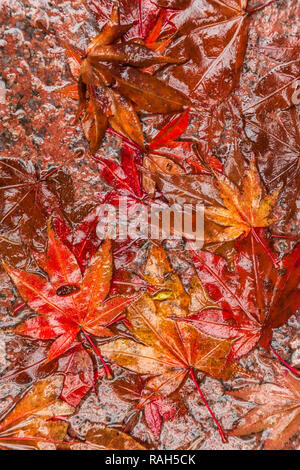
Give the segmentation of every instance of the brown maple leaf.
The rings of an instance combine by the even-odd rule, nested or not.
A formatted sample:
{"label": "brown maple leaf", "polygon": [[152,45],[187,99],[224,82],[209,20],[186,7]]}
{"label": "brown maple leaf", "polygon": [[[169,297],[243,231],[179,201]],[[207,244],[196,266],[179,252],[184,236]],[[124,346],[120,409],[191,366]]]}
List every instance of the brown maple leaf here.
{"label": "brown maple leaf", "polygon": [[[124,338],[107,343],[101,349],[104,356],[114,360],[120,365],[139,374],[146,374],[151,376],[146,385],[146,389],[155,395],[160,394],[164,396],[168,395],[176,390],[187,375],[190,375],[217,425],[223,440],[225,440],[224,433],[208,405],[198,385],[194,375],[194,370],[202,371],[216,378],[227,377],[233,373],[235,365],[227,367],[227,357],[231,347],[231,340],[218,340],[202,333],[190,324],[182,322],[174,322],[170,317],[174,314],[178,317],[187,315],[187,306],[190,300],[179,279],[171,270],[164,250],[160,247],[152,246],[145,269],[145,279],[150,283],[161,288],[161,296],[152,298],[148,294],[144,294],[137,302],[128,309],[129,328],[137,339],[135,340]],[[163,300],[154,300],[158,298]]]}
{"label": "brown maple leaf", "polygon": [[132,437],[118,430],[119,429],[110,428],[98,425],[92,425],[85,436],[84,442],[74,442],[69,444],[67,443],[64,444],[64,449],[79,450],[116,450],[120,451],[124,450],[129,451],[136,450],[143,451],[148,450]]}
{"label": "brown maple leaf", "polygon": [[265,450],[278,450],[283,449],[284,445],[299,431],[300,425],[300,381],[289,371],[276,363],[272,363],[273,368],[276,375],[276,383],[265,383],[258,385],[253,385],[226,393],[235,398],[251,402],[259,405],[248,412],[238,423],[230,435],[235,436],[244,436],[263,431],[269,429],[269,434],[264,444]]}
{"label": "brown maple leaf", "polygon": [[179,52],[184,54],[189,60],[177,67],[171,66],[168,70],[167,80],[170,85],[180,82],[182,89],[197,106],[208,109],[224,100],[238,84],[240,73],[246,50],[248,34],[247,0],[239,0],[216,2],[212,0],[192,0],[187,8],[177,14],[173,20],[174,24],[178,28],[177,39],[168,49],[170,54],[176,56]]}
{"label": "brown maple leaf", "polygon": [[47,444],[58,446],[61,444],[67,433],[68,423],[62,420],[54,420],[55,416],[67,416],[74,413],[74,408],[64,402],[59,398],[63,385],[64,379],[63,375],[56,375],[40,381],[34,384],[0,422],[0,448],[8,450],[43,450]]}
{"label": "brown maple leaf", "polygon": [[58,167],[47,172],[29,162],[24,162],[14,158],[1,158],[0,163],[0,189],[1,193],[0,204],[0,257],[7,262],[19,267],[29,269],[35,264],[32,254],[32,250],[43,251],[45,247],[47,238],[47,222],[50,215],[57,216],[64,216],[69,220],[70,213],[69,209],[72,205],[74,192],[71,176],[64,170]]}
{"label": "brown maple leaf", "polygon": [[96,153],[101,143],[108,125],[122,135],[132,140],[144,149],[144,139],[141,125],[137,112],[154,113],[169,113],[182,111],[189,101],[183,94],[167,85],[157,78],[138,69],[149,67],[156,64],[182,63],[183,59],[161,56],[147,46],[134,41],[127,41],[119,42],[123,35],[131,28],[132,24],[120,25],[118,7],[114,6],[110,21],[104,25],[99,35],[92,40],[85,53],[81,53],[69,45],[63,43],[66,49],[72,74],[78,84],[63,88],[60,92],[72,98],[77,98],[79,102],[77,117],[80,116],[84,132],[90,143],[90,153]]}
{"label": "brown maple leaf", "polygon": [[245,106],[243,112],[247,115],[254,113],[260,118],[264,118],[265,114],[272,113],[277,110],[286,110],[298,103],[299,97],[300,61],[299,57],[300,49],[300,40],[296,37],[291,36],[289,37],[281,37],[270,41],[259,49],[267,56],[277,62],[276,66],[267,72],[258,82],[254,90],[254,97],[249,104]]}

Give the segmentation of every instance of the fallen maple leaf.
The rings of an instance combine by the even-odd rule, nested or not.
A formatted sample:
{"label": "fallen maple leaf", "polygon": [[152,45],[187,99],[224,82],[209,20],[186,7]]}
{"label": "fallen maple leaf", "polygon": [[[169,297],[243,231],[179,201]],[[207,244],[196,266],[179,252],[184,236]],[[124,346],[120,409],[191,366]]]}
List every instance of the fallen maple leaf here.
{"label": "fallen maple leaf", "polygon": [[280,204],[276,209],[276,215],[278,219],[272,227],[272,231],[283,236],[288,235],[297,237],[299,230],[299,222],[297,219],[297,206],[299,198],[300,182],[300,133],[299,135],[300,122],[299,113],[296,105],[286,110],[279,110],[268,113],[264,113],[258,117],[256,114],[247,115],[245,128],[247,136],[252,142],[252,148],[256,155],[256,160],[268,191],[272,191],[281,181],[282,185],[282,190],[280,196]]}
{"label": "fallen maple leaf", "polygon": [[[219,167],[211,167],[222,174],[223,166],[228,166],[228,160],[230,159],[239,161],[241,153],[241,146],[247,143],[247,138],[245,134],[243,121],[244,117],[242,111],[242,104],[236,95],[231,95],[211,110],[203,113],[201,117],[201,121],[197,121],[197,142],[200,153],[208,163],[213,156],[218,157]],[[227,170],[227,175],[235,182],[237,182],[233,175],[229,175]],[[197,118],[197,114],[195,110],[190,118]],[[222,161],[224,165],[221,164],[220,160]]]}
{"label": "fallen maple leaf", "polygon": [[297,92],[300,76],[300,62],[299,58],[300,46],[300,42],[298,38],[292,36],[290,37],[282,37],[269,42],[260,48],[265,55],[279,62],[275,67],[268,71],[266,75],[259,80],[254,90],[255,96],[251,102],[244,107],[244,113],[247,115],[255,112],[258,116],[263,118],[265,114],[271,113],[277,110],[285,110],[296,104]]}
{"label": "fallen maple leaf", "polygon": [[208,109],[224,100],[237,85],[246,50],[248,33],[248,21],[246,9],[247,0],[238,0],[231,2],[223,2],[219,3],[212,0],[193,0],[189,6],[174,17],[173,21],[178,30],[177,34],[178,40],[167,49],[169,54],[175,57],[180,53],[189,59],[186,63],[175,67],[169,67],[167,77],[169,84],[180,83],[182,89],[197,107]]}
{"label": "fallen maple leaf", "polygon": [[233,436],[244,436],[263,431],[269,430],[268,436],[264,443],[264,450],[279,450],[283,449],[285,444],[299,431],[300,423],[300,380],[295,378],[289,371],[275,363],[272,364],[275,374],[275,383],[265,383],[258,385],[252,385],[226,393],[232,397],[254,403],[258,406],[251,410],[240,420],[235,428],[229,434]]}
{"label": "fallen maple leaf", "polygon": [[[66,48],[73,77],[78,81],[78,94],[79,104],[77,116],[81,116],[82,125],[86,136],[90,143],[90,150],[93,155],[99,148],[108,125],[110,125],[118,132],[137,143],[140,147],[144,149],[144,138],[140,122],[136,111],[140,111],[152,113],[170,113],[182,110],[190,102],[183,94],[165,84],[156,78],[137,69],[161,63],[175,63],[182,62],[182,59],[160,56],[146,46],[133,41],[123,42],[117,42],[132,26],[132,24],[120,25],[119,20],[118,7],[114,5],[110,21],[104,25],[99,35],[92,40],[84,54],[80,53],[70,46],[63,43]],[[74,86],[70,85],[59,91],[64,94],[74,98]]]}
{"label": "fallen maple leaf", "polygon": [[212,238],[207,237],[206,242],[223,242],[238,238],[242,235],[247,236],[250,232],[255,233],[254,228],[268,227],[276,220],[270,216],[278,197],[281,187],[279,187],[270,194],[264,196],[262,186],[256,166],[252,159],[249,167],[245,172],[240,187],[240,189],[234,184],[224,175],[216,174],[216,186],[223,203],[223,207],[205,207],[205,217],[226,228]]}
{"label": "fallen maple leaf", "polygon": [[[254,161],[251,161],[250,166],[246,168],[244,156],[238,159],[230,158],[224,168],[224,174],[220,174],[212,169],[210,174],[186,175],[170,175],[159,172],[152,172],[152,176],[158,187],[170,204],[191,204],[204,206],[205,210],[204,237],[204,246],[209,249],[210,245],[220,246],[225,244],[225,252],[228,243],[242,236],[246,237],[250,232],[258,243],[262,243],[257,234],[255,228],[268,227],[276,220],[271,214],[276,203],[281,186],[271,193],[266,195]],[[223,252],[219,250],[221,255],[226,256]],[[239,175],[243,175],[240,182]],[[228,251],[232,251],[232,245]],[[276,260],[272,258],[275,265]]]}
{"label": "fallen maple leaf", "polygon": [[[153,300],[148,294],[144,294],[137,302],[128,309],[129,328],[135,336],[137,341],[130,339],[118,339],[103,345],[101,349],[102,353],[122,366],[140,374],[148,374],[152,376],[147,382],[146,387],[152,394],[166,396],[175,391],[180,385],[186,376],[190,375],[217,425],[222,438],[225,442],[226,438],[220,426],[199,387],[195,378],[193,370],[199,370],[217,378],[229,376],[235,370],[227,367],[227,357],[232,344],[230,340],[218,340],[203,334],[192,325],[184,322],[175,322],[170,318],[174,313],[178,316],[187,316],[186,308],[190,298],[185,292],[179,278],[172,273],[163,248],[153,246],[149,255],[144,274],[146,280],[154,285],[160,286],[163,292],[168,291],[172,295],[164,296],[166,300]],[[149,400],[149,395],[145,400]]]}
{"label": "fallen maple leaf", "polygon": [[67,433],[68,423],[62,420],[58,420],[52,419],[58,416],[67,416],[73,414],[74,408],[68,405],[59,398],[64,379],[62,375],[57,375],[35,383],[32,388],[26,391],[24,395],[17,403],[5,416],[0,422],[0,448],[8,450],[43,450],[47,445],[54,446],[59,448]]}
{"label": "fallen maple leaf", "polygon": [[289,318],[297,312],[300,300],[299,293],[300,264],[299,260],[300,244],[296,247],[294,251],[282,259],[276,269],[270,257],[261,244],[255,244],[252,237],[238,242],[238,252],[234,259],[235,272],[230,272],[223,258],[214,254],[202,251],[197,253],[192,250],[200,279],[207,292],[204,296],[208,294],[209,303],[200,306],[198,314],[192,316],[189,320],[206,333],[223,338],[236,338],[229,355],[229,359],[236,359],[246,354],[258,344],[267,349],[272,338],[272,331],[286,323]]}
{"label": "fallen maple leaf", "polygon": [[[226,159],[222,172],[227,176],[232,183],[239,187],[245,172],[245,159],[244,155],[254,153],[256,162],[265,193],[270,194],[281,185],[280,200],[274,207],[274,222],[270,227],[270,232],[275,232],[277,236],[297,239],[298,228],[297,213],[297,201],[299,197],[300,180],[299,163],[300,156],[299,115],[295,106],[285,111],[278,111],[258,117],[254,115],[243,117],[241,104],[236,97],[231,97],[216,108],[212,113],[208,113],[207,119],[203,119],[199,128],[199,136],[201,140],[198,151],[204,155],[212,153],[222,159]],[[223,243],[221,246],[215,245],[220,255],[225,247]],[[206,245],[205,248],[210,250],[214,249],[214,245]],[[214,230],[211,230],[210,237],[214,238]],[[244,119],[246,123],[245,130],[243,125]]]}
{"label": "fallen maple leaf", "polygon": [[[94,157],[98,163],[101,175],[105,182],[112,186],[112,190],[99,194],[99,204],[78,223],[72,226],[65,220],[59,217],[54,220],[55,231],[59,237],[75,256],[82,272],[84,272],[91,258],[97,250],[105,235],[107,228],[107,219],[103,212],[103,204],[109,204],[114,206],[118,211],[121,203],[124,211],[126,205],[128,220],[131,221],[142,206],[148,206],[153,202],[143,190],[140,181],[141,179],[136,166],[142,164],[142,157],[140,151],[124,141],[119,162],[106,158],[99,159]],[[142,237],[131,238],[128,234],[127,239],[116,237],[113,242],[113,251],[116,270],[114,275],[118,277],[118,284],[127,284],[132,287],[134,292],[138,289],[147,287],[147,283],[135,276],[134,283],[132,275],[129,271],[134,263],[135,259],[141,254],[148,242]],[[118,290],[114,284],[114,291],[124,290],[121,286]],[[159,199],[155,199],[155,203],[160,203]],[[119,274],[124,277],[123,282]]]}
{"label": "fallen maple leaf", "polygon": [[115,297],[105,300],[109,292],[112,274],[112,262],[111,243],[109,239],[105,240],[91,261],[83,277],[75,257],[71,252],[55,235],[53,229],[49,228],[47,256],[39,256],[39,263],[49,276],[50,282],[39,275],[16,270],[6,264],[4,266],[23,298],[33,310],[41,315],[31,318],[15,329],[16,333],[40,339],[48,339],[57,338],[51,347],[48,356],[49,361],[61,355],[73,343],[79,332],[83,332],[87,340],[92,344],[87,332],[93,335],[104,337],[114,336],[106,325],[116,322],[130,301],[123,297]]}
{"label": "fallen maple leaf", "polygon": [[145,420],[148,426],[151,430],[155,438],[158,439],[160,435],[164,419],[166,421],[172,420],[178,412],[178,406],[176,403],[165,397],[158,397],[144,404],[144,412]]}
{"label": "fallen maple leaf", "polygon": [[283,185],[283,190],[281,196],[279,219],[275,231],[284,237],[288,235],[297,237],[298,228],[297,213],[297,202],[299,198],[300,178],[300,155],[299,112],[298,106],[299,98],[300,63],[299,58],[300,43],[297,37],[291,35],[287,37],[265,38],[264,45],[259,46],[259,50],[276,64],[258,82],[254,90],[254,96],[247,105],[243,107],[246,125],[245,129],[248,137],[253,142],[253,148],[267,188],[271,190],[281,181]]}
{"label": "fallen maple leaf", "polygon": [[16,266],[30,268],[35,264],[32,255],[32,250],[43,251],[46,243],[47,221],[50,215],[57,216],[68,216],[68,210],[73,201],[73,186],[71,176],[61,168],[57,168],[47,171],[42,171],[30,162],[26,163],[20,160],[12,158],[1,158],[0,163],[0,189],[1,193],[0,206],[0,258]]}

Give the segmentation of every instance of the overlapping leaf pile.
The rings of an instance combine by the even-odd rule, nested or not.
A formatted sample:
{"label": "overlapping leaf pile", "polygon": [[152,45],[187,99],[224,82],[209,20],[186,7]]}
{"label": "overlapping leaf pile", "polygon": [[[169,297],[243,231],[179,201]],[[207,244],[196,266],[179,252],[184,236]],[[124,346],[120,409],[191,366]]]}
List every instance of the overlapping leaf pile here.
{"label": "overlapping leaf pile", "polygon": [[[262,440],[265,449],[281,449],[297,438],[300,422],[300,372],[283,360],[272,346],[273,333],[299,312],[300,250],[296,208],[299,201],[299,111],[297,89],[299,81],[299,40],[294,37],[267,37],[260,51],[277,63],[257,84],[252,95],[238,99],[237,90],[247,48],[248,29],[254,25],[256,12],[273,2],[250,9],[246,0],[202,0],[112,1],[87,2],[100,30],[84,52],[60,38],[38,21],[39,28],[63,44],[74,83],[54,92],[64,104],[67,97],[78,101],[75,121],[80,120],[90,150],[79,157],[96,160],[99,172],[94,176],[105,182],[98,206],[90,208],[84,217],[78,217],[73,206],[73,186],[66,167],[54,167],[45,171],[14,158],[0,158],[0,255],[3,268],[17,289],[30,314],[6,334],[16,334],[32,344],[32,356],[21,355],[6,370],[1,380],[29,386],[0,422],[0,449],[103,449],[146,450],[150,441],[137,442],[130,434],[141,420],[151,433],[151,447],[158,446],[162,425],[190,412],[179,396],[187,381],[207,409],[212,428],[217,428],[223,442],[267,430],[269,434]],[[203,248],[199,250],[184,232],[174,251],[165,241],[142,237],[110,240],[112,231],[100,208],[107,201],[116,208],[125,195],[129,220],[135,217],[136,207],[165,207],[187,204],[204,206]],[[122,431],[105,423],[90,426],[85,436],[78,436],[68,423],[88,393],[97,393],[97,381],[111,379],[115,369],[123,371],[111,384],[112,393],[128,404],[129,411],[123,418]],[[225,382],[228,400],[240,399],[257,405],[229,430],[225,430],[219,420],[213,389],[204,394],[200,383],[207,379]],[[267,381],[259,370],[247,369],[247,359],[261,347],[272,378]],[[102,143],[113,135],[122,141],[118,158],[102,152]],[[251,385],[236,389],[234,380],[251,378]],[[286,241],[284,254],[275,242],[278,238]],[[185,268],[178,274],[180,256]]]}

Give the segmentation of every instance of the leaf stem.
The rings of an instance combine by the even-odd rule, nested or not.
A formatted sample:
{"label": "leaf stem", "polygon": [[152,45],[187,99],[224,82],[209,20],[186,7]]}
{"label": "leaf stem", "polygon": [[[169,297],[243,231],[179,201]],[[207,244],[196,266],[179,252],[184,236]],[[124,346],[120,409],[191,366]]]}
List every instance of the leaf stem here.
{"label": "leaf stem", "polygon": [[271,237],[276,238],[288,239],[295,240],[299,240],[300,238],[299,236],[285,235],[276,234],[272,234]]}
{"label": "leaf stem", "polygon": [[95,12],[94,12],[97,22],[101,17],[101,15],[105,16],[106,19],[109,20],[109,17],[102,12],[99,6],[99,5],[96,4],[95,1],[91,0],[91,4],[95,7],[97,11]]}
{"label": "leaf stem", "polygon": [[81,328],[81,330],[85,337],[88,341],[99,358],[102,363],[106,373],[108,379],[112,379],[113,377],[110,369],[106,363],[105,362],[102,356],[97,348],[94,344],[90,337],[85,331],[85,330]]}
{"label": "leaf stem", "polygon": [[26,302],[23,302],[23,303],[19,305],[15,308],[14,307],[13,314],[14,314],[18,312],[18,311],[26,305]]}
{"label": "leaf stem", "polygon": [[270,0],[264,3],[260,4],[252,9],[248,10],[247,11],[248,15],[250,15],[258,11],[259,11],[269,5],[273,3],[274,3],[275,0]]}
{"label": "leaf stem", "polygon": [[64,161],[58,166],[56,167],[52,170],[47,173],[38,180],[37,183],[39,183],[43,181],[58,171],[68,163],[78,157],[82,156],[82,152],[76,152],[75,154]]}
{"label": "leaf stem", "polygon": [[269,347],[270,349],[273,353],[280,361],[284,365],[293,373],[298,376],[300,375],[300,371],[291,366],[285,361],[283,360],[279,354],[275,351],[271,345],[271,343],[269,343]]}
{"label": "leaf stem", "polygon": [[140,411],[139,409],[135,409],[129,418],[128,422],[127,423],[123,425],[122,432],[125,433],[130,429],[128,428],[132,428],[134,423],[137,419]]}
{"label": "leaf stem", "polygon": [[255,227],[251,227],[251,232],[256,240],[263,248],[266,252],[272,261],[275,267],[278,267],[278,260],[275,260],[271,253],[267,247],[263,242],[256,232],[254,228]]}
{"label": "leaf stem", "polygon": [[252,259],[253,273],[254,273],[255,287],[257,304],[259,315],[258,321],[263,324],[264,320],[264,313],[262,293],[260,287],[260,281],[261,277],[259,275],[258,270],[257,261],[254,244],[255,244],[255,239],[252,233],[251,236],[251,243]]}
{"label": "leaf stem", "polygon": [[192,368],[190,368],[190,374],[193,381],[204,403],[212,417],[217,427],[221,437],[223,443],[228,443],[228,440],[220,424],[215,416],[206,399],[197,382]]}

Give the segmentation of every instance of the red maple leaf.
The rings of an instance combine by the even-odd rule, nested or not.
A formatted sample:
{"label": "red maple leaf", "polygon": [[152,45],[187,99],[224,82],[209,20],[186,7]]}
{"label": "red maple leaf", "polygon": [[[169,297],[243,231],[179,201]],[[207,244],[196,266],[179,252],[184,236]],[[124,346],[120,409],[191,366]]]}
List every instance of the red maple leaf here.
{"label": "red maple leaf", "polygon": [[16,285],[22,297],[39,316],[32,317],[16,328],[17,333],[39,339],[49,339],[56,338],[50,349],[48,356],[48,361],[60,356],[74,341],[81,331],[90,342],[89,334],[104,337],[114,336],[107,326],[117,321],[129,302],[128,298],[118,296],[106,299],[110,288],[112,273],[112,253],[110,240],[106,239],[92,259],[83,276],[76,259],[72,252],[67,248],[55,234],[53,229],[49,228],[49,237],[48,248],[46,256],[38,256],[40,265],[48,275],[49,281],[39,275],[17,270],[4,263],[5,269]]}
{"label": "red maple leaf", "polygon": [[193,251],[194,260],[200,279],[211,298],[215,303],[213,308],[209,305],[204,307],[201,311],[189,317],[190,321],[203,331],[216,337],[223,338],[237,338],[228,357],[232,360],[237,359],[251,351],[258,344],[267,349],[272,339],[272,331],[286,323],[289,318],[296,312],[300,304],[299,288],[300,268],[300,244],[298,244],[294,251],[282,259],[276,268],[267,252],[261,244],[255,242],[253,237],[246,238],[237,243],[238,252],[234,260],[235,271],[229,271],[225,260],[218,255],[202,251],[197,253]]}

